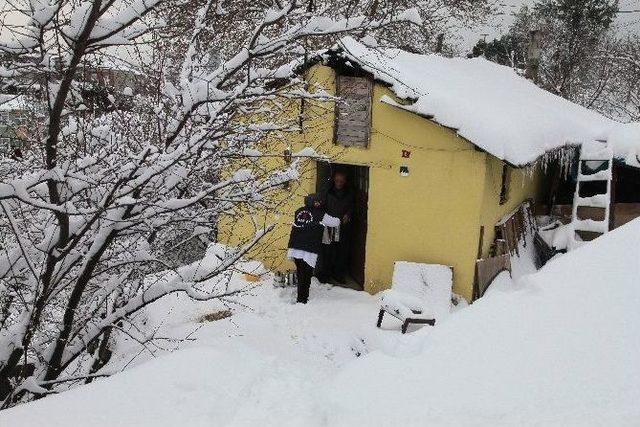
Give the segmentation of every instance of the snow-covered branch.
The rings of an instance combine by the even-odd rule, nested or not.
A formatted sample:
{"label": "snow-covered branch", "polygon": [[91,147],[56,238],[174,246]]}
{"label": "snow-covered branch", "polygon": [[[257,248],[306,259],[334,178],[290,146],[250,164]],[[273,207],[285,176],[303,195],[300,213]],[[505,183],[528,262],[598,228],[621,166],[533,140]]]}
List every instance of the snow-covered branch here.
{"label": "snow-covered branch", "polygon": [[194,262],[205,254],[178,263],[166,255],[177,242],[207,244],[216,240],[215,229],[220,217],[247,208],[273,209],[276,192],[299,177],[307,156],[316,156],[310,149],[280,162],[264,162],[284,155],[273,143],[297,128],[296,118],[284,119],[286,111],[300,99],[333,100],[326,92],[305,90],[296,71],[309,41],[320,38],[326,43],[344,33],[364,34],[401,21],[411,25],[421,21],[416,11],[393,7],[371,13],[342,15],[328,2],[318,2],[315,8],[296,2],[268,1],[252,5],[235,28],[223,27],[225,11],[243,9],[245,0],[205,0],[193,2],[199,9],[192,13],[184,0],[51,0],[13,0],[12,12],[25,18],[26,25],[1,27],[8,35],[0,44],[0,86],[17,91],[29,102],[25,112],[32,123],[17,148],[0,153],[0,301],[3,308],[0,333],[0,399],[4,407],[63,388],[74,379],[98,377],[109,360],[110,343],[122,336],[139,336],[135,318],[148,305],[171,294],[183,293],[195,300],[226,298],[246,290],[224,287],[222,278],[273,229],[268,223],[216,261]]}

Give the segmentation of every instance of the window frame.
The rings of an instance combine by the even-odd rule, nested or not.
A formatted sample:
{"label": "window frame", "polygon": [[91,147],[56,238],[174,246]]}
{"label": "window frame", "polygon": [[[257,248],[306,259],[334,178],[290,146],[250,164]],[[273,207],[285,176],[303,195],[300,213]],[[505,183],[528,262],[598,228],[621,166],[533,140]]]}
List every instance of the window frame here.
{"label": "window frame", "polygon": [[[354,147],[368,149],[371,143],[372,123],[372,112],[374,81],[369,75],[355,75],[348,73],[336,73],[336,96],[341,99],[335,104],[334,123],[334,139],[333,143],[342,147],[349,148]],[[344,97],[342,90],[344,85],[341,81],[344,79],[361,79],[367,82],[368,89],[366,111],[366,117],[363,124],[365,129],[365,135],[363,143],[346,143],[340,138],[341,128],[341,103]]]}

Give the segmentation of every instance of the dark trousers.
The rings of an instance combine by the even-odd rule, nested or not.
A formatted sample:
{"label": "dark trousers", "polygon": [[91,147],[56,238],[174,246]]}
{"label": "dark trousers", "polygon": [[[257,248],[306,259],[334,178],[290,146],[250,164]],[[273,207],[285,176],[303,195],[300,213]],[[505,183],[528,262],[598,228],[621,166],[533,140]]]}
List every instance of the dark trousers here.
{"label": "dark trousers", "polygon": [[309,294],[310,285],[313,274],[313,267],[309,266],[306,262],[300,259],[294,259],[297,271],[297,289],[298,293],[297,298],[297,302],[306,304],[308,300]]}
{"label": "dark trousers", "polygon": [[318,277],[323,283],[328,281],[331,277],[340,281],[344,280],[348,270],[349,250],[349,241],[347,236],[341,236],[341,241],[328,244],[323,244],[320,258],[320,263],[318,271]]}

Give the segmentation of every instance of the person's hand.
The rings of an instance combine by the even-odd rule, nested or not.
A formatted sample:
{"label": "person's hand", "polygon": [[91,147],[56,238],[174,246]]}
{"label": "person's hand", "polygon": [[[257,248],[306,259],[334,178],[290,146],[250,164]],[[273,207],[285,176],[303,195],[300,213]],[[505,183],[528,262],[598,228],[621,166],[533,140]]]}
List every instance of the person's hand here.
{"label": "person's hand", "polygon": [[349,222],[350,221],[350,217],[349,214],[345,214],[342,219],[342,223],[345,224]]}

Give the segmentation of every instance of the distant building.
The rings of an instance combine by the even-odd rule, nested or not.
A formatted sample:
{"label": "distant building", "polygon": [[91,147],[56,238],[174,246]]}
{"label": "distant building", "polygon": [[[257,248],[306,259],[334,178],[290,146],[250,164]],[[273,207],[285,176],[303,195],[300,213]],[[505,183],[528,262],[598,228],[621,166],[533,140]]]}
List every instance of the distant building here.
{"label": "distant building", "polygon": [[[0,88],[0,155],[20,158],[28,145],[28,141],[36,135],[36,130],[45,123],[45,106],[42,102],[42,87],[45,81],[44,76],[35,71],[30,71],[15,78],[5,80]],[[95,61],[81,65],[77,72],[77,81],[81,83],[84,108],[80,114],[118,110],[128,110],[134,107],[134,95],[148,93],[149,80],[133,68],[122,63],[104,60],[99,63]],[[28,58],[5,55],[0,55],[0,63],[9,61],[24,66]],[[57,69],[54,58],[52,69]]]}
{"label": "distant building", "polygon": [[0,155],[10,156],[16,158],[22,157],[22,153],[26,143],[30,137],[33,130],[34,122],[33,124],[34,115],[26,96],[22,95],[0,94]]}
{"label": "distant building", "polygon": [[134,95],[148,93],[150,80],[132,66],[123,62],[105,58],[100,58],[82,65],[79,69],[79,79],[83,84],[82,94],[85,104],[90,111],[97,110],[107,111],[116,109],[127,110],[132,108]]}

